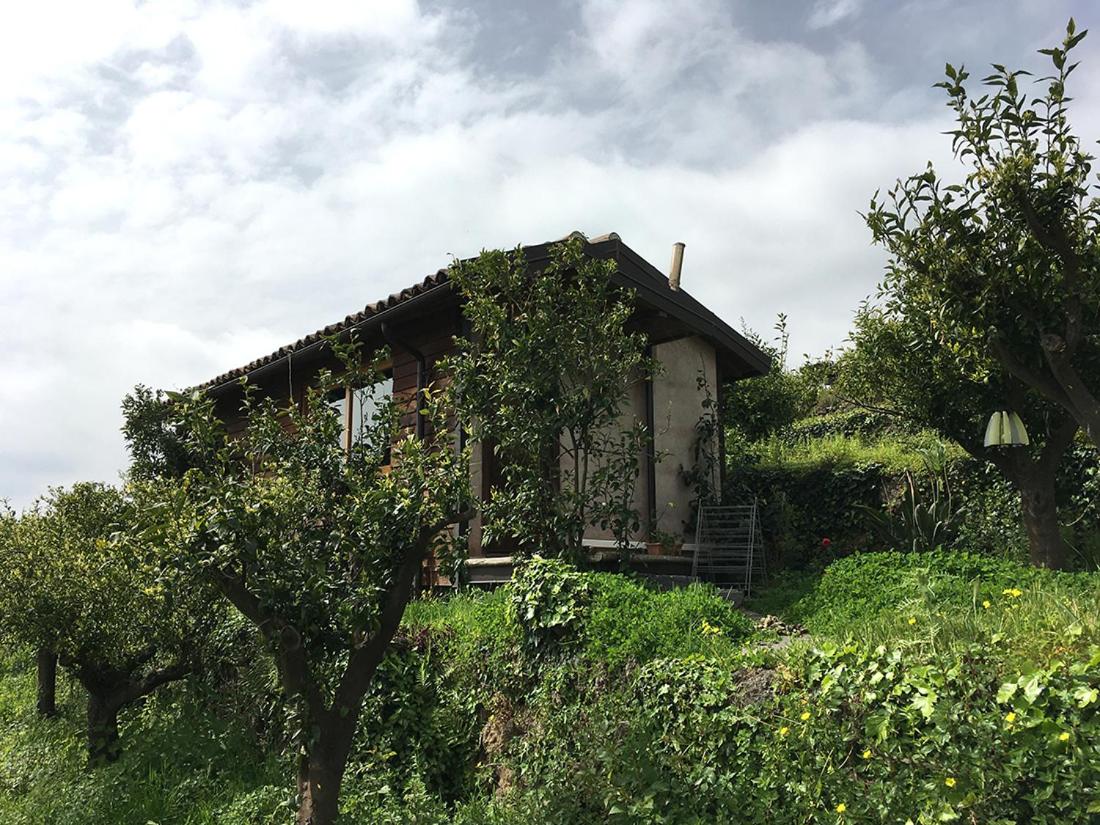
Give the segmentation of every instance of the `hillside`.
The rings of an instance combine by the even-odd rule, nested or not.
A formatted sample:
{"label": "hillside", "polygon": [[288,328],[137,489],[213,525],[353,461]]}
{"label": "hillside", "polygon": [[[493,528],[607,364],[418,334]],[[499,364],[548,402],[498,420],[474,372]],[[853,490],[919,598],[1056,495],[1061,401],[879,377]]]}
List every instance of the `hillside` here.
{"label": "hillside", "polygon": [[[1096,810],[1100,781],[1100,617],[1100,578],[1095,574],[1055,574],[986,558],[942,552],[928,557],[868,554],[833,563],[821,575],[785,575],[750,604],[810,631],[783,646],[706,587],[657,594],[618,576],[574,573],[554,562],[537,563],[518,587],[413,605],[379,687],[372,693],[345,793],[345,820],[350,823],[526,823],[534,821],[650,823],[860,821],[1086,822]],[[234,673],[160,693],[123,721],[130,746],[119,762],[90,775],[83,765],[81,698],[71,683],[62,692],[61,718],[41,721],[33,716],[33,678],[26,655],[7,657],[0,682],[0,815],[7,823],[218,823],[224,825],[291,822],[293,790],[285,785],[289,755],[264,757],[282,738],[272,677],[264,665],[241,663]],[[380,727],[381,710],[400,701],[400,708]]]}

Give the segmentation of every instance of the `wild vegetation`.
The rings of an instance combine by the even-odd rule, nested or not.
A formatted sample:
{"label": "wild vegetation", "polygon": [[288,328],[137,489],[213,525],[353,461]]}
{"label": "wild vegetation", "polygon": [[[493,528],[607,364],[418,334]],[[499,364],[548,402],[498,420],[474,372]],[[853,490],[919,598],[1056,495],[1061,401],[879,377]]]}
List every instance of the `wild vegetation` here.
{"label": "wild vegetation", "polygon": [[[472,322],[444,386],[425,386],[411,400],[416,432],[401,426],[402,399],[383,405],[343,444],[340,419],[326,403],[329,390],[371,380],[376,364],[361,365],[354,339],[329,342],[345,369],[321,374],[302,405],[276,402],[244,384],[243,431],[231,435],[208,396],[136,390],[123,404],[133,463],[122,487],[86,484],[51,492],[26,512],[0,511],[0,818],[9,823],[124,824],[532,823],[1090,822],[1100,815],[1100,472],[1091,420],[1097,333],[1095,205],[1083,183],[1091,168],[1066,120],[1067,56],[1082,36],[1071,24],[1039,99],[1021,98],[1019,74],[996,68],[989,96],[969,101],[964,70],[948,66],[947,93],[960,121],[955,146],[976,171],[959,187],[940,187],[931,171],[899,184],[888,206],[875,198],[867,222],[892,259],[880,296],[861,311],[850,349],[791,369],[782,317],[777,344],[755,337],[777,362],[771,374],[729,386],[724,410],[707,403],[697,431],[725,428],[729,501],[759,501],[772,576],[742,610],[709,584],[666,590],[633,575],[588,572],[575,565],[584,528],[595,523],[624,535],[639,523],[628,503],[646,433],[615,429],[626,384],[651,370],[643,338],[629,330],[630,296],[572,239],[531,270],[517,253],[491,252],[452,270]],[[431,550],[460,581],[463,537],[448,526],[471,515],[467,449],[456,424],[507,458],[502,488],[482,513],[495,536],[513,539],[523,557],[510,584],[491,591],[412,599],[412,579]],[[987,417],[1003,406],[1026,419],[1031,446],[990,447],[980,440]],[[1007,248],[1015,265],[994,271],[991,260]]]}
{"label": "wild vegetation", "polygon": [[[821,575],[784,577],[754,605],[805,625],[813,635],[780,648],[767,647],[775,632],[761,629],[705,586],[660,593],[617,575],[576,573],[558,561],[534,561],[514,584],[495,592],[414,602],[365,702],[364,722],[355,739],[343,793],[344,820],[365,823],[876,821],[1086,822],[1100,788],[1100,669],[1097,574],[1057,574],[999,560],[944,552],[933,556],[868,554],[836,562]],[[124,721],[129,746],[116,763],[89,775],[80,754],[77,686],[63,681],[60,719],[40,720],[33,712],[34,679],[27,656],[7,658],[0,686],[0,723],[4,727],[0,809],[6,822],[279,823],[293,819],[293,791],[284,778],[293,754],[279,748],[276,682],[268,664],[266,678],[230,680],[217,691],[257,691],[244,699],[267,712],[249,728],[221,712],[202,683],[183,683],[159,692]]]}

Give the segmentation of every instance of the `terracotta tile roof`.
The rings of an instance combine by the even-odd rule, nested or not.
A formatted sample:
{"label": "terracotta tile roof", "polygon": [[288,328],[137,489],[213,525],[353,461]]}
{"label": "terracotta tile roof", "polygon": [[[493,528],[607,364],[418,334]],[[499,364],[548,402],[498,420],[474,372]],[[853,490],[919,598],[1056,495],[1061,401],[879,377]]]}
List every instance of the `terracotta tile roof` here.
{"label": "terracotta tile roof", "polygon": [[237,380],[261,367],[281,360],[292,354],[298,353],[321,342],[326,338],[359,325],[384,311],[448,282],[447,270],[442,269],[417,283],[383,299],[366,305],[363,309],[347,316],[341,321],[330,324],[291,343],[284,346],[269,354],[221,374],[195,387],[197,390],[214,388]]}
{"label": "terracotta tile roof", "polygon": [[[623,244],[618,234],[613,232],[590,238],[576,231],[561,239],[523,247],[528,253],[546,249],[557,242],[578,236],[586,240],[590,247],[600,244],[602,248],[610,248],[616,256],[628,256],[636,261],[635,271],[643,280],[629,285],[643,288],[650,298],[669,303],[670,308],[691,318],[691,322],[726,347],[737,353],[739,358],[746,359],[756,375],[768,370],[768,358],[712,312],[683,291],[672,292],[668,288],[667,277]],[[193,388],[199,390],[223,387],[259,369],[310,349],[318,349],[326,338],[364,324],[385,311],[391,310],[410,300],[449,283],[448,269],[441,269],[417,283],[383,299],[366,305],[363,309],[258,359],[219,375]]]}

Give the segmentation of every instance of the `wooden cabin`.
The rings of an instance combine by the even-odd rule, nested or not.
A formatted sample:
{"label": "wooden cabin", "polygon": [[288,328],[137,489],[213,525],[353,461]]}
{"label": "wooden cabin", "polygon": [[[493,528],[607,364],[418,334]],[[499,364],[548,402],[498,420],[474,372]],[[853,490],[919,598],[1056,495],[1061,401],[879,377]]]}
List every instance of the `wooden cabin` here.
{"label": "wooden cabin", "polygon": [[[729,381],[765,374],[771,365],[768,356],[679,286],[679,271],[670,279],[629,247],[614,232],[586,241],[586,254],[615,262],[614,282],[636,293],[636,313],[631,323],[645,333],[660,370],[654,379],[635,383],[624,405],[624,413],[644,422],[653,436],[654,455],[642,456],[633,502],[644,523],[634,542],[636,565],[649,571],[682,574],[690,564],[690,544],[694,525],[687,523],[692,492],[683,480],[683,469],[693,466],[697,435],[696,426],[704,412],[705,390],[698,387],[700,371],[721,404],[722,387]],[[345,438],[352,439],[351,424],[360,405],[368,406],[387,394],[406,404],[405,424],[416,427],[415,400],[418,388],[438,379],[435,363],[454,350],[454,337],[464,332],[463,305],[444,268],[407,288],[256,360],[211,379],[200,386],[215,397],[219,414],[230,423],[239,419],[242,377],[274,397],[301,399],[321,369],[337,367],[326,338],[354,331],[366,359],[376,348],[389,347],[391,361],[383,382],[376,387],[348,389],[343,399],[334,399],[347,415]],[[462,526],[469,532],[471,582],[506,581],[512,569],[509,549],[483,546],[479,521]],[[491,448],[475,443],[470,468],[473,490],[487,498],[495,475]],[[657,531],[685,537],[685,551],[672,555],[646,554],[646,540]],[[615,545],[610,534],[591,527],[584,539],[595,560],[610,559]],[[529,266],[545,263],[554,242],[523,247]],[[719,455],[718,468],[724,467],[724,444],[720,434],[712,448]],[[713,483],[720,490],[721,471]]]}

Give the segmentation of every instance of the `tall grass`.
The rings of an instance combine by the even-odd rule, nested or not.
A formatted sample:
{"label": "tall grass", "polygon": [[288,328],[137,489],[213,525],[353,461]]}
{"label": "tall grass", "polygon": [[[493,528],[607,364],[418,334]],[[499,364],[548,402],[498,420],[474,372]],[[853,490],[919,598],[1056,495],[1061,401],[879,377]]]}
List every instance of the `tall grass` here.
{"label": "tall grass", "polygon": [[792,439],[775,435],[748,445],[747,452],[764,468],[802,469],[806,468],[878,464],[893,472],[915,471],[924,468],[924,457],[930,448],[940,445],[944,447],[947,460],[953,461],[965,459],[965,452],[958,445],[944,443],[930,433],[910,436],[870,437],[860,435],[831,434],[811,439]]}

